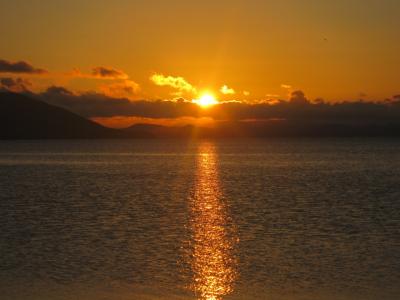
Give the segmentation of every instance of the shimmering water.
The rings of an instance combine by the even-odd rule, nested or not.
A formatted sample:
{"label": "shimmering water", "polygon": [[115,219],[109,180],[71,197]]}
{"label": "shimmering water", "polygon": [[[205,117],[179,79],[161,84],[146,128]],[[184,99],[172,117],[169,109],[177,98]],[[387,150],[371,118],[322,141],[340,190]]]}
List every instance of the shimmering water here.
{"label": "shimmering water", "polygon": [[234,299],[400,299],[400,141],[385,139],[275,139],[271,140],[180,141],[176,140],[96,141],[40,141],[0,142],[0,299],[66,300],[119,299],[198,299],[211,300]]}

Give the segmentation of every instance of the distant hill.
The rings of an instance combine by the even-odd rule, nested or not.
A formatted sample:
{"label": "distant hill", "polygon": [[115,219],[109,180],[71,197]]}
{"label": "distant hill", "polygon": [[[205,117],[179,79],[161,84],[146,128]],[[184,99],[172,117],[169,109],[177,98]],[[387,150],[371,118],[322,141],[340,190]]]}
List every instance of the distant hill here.
{"label": "distant hill", "polygon": [[239,138],[252,137],[259,138],[282,137],[375,137],[382,136],[400,137],[400,123],[369,123],[351,124],[331,123],[315,122],[311,120],[307,122],[299,122],[280,120],[273,121],[226,121],[218,122],[212,127],[197,127],[193,126],[169,127],[157,125],[143,124],[137,124],[123,130],[130,136],[140,136],[156,138]]}
{"label": "distant hill", "polygon": [[0,139],[61,139],[92,138],[114,138],[123,137],[123,133],[117,130],[104,127],[92,121],[88,120],[62,108],[53,106],[25,95],[5,92],[0,92]]}

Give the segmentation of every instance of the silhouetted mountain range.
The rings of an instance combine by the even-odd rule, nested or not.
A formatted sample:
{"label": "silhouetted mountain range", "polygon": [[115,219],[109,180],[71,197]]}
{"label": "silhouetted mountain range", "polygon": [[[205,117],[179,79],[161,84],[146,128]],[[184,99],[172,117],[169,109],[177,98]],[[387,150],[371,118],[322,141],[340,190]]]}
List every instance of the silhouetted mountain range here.
{"label": "silhouetted mountain range", "polygon": [[235,122],[231,121],[219,122],[215,127],[197,127],[193,126],[175,127],[168,127],[156,125],[138,124],[124,130],[125,132],[134,133],[134,136],[141,136],[159,138],[189,138],[193,137],[200,138],[218,138],[269,137],[376,137],[380,136],[395,137],[400,137],[400,124],[324,124],[315,123],[313,122],[301,123],[285,121],[259,121],[247,122],[239,121]]}
{"label": "silhouetted mountain range", "polygon": [[63,138],[67,139],[82,138],[110,138],[122,136],[121,132],[117,130],[104,127],[92,121],[86,119],[66,110],[29,97],[21,94],[9,93],[0,93],[0,139],[52,139]]}
{"label": "silhouetted mountain range", "polygon": [[137,124],[125,129],[111,129],[84,118],[63,108],[51,105],[26,95],[4,92],[0,94],[0,139],[79,139],[122,138],[175,138],[206,137],[216,138],[227,137],[295,137],[299,136],[318,137],[345,136],[400,136],[400,120],[389,119],[391,120],[374,119],[344,123],[330,120],[325,121],[320,119],[301,120],[239,121],[219,121],[212,127],[197,127],[193,126],[171,127],[147,124]]}

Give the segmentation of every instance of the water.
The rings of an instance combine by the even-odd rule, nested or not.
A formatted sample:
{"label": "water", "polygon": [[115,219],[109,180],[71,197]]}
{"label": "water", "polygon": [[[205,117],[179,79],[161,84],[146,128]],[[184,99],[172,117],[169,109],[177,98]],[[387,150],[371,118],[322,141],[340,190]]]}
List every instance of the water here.
{"label": "water", "polygon": [[0,142],[0,299],[68,300],[115,299],[198,299],[211,300],[234,299],[400,299],[400,141],[387,139],[273,139],[266,140],[179,141],[175,140],[95,141],[38,141]]}

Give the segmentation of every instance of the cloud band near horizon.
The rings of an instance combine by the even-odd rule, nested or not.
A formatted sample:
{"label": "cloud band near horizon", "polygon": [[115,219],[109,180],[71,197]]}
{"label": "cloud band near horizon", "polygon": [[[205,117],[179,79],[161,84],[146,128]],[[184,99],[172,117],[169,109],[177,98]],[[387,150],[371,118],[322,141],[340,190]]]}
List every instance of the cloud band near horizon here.
{"label": "cloud band near horizon", "polygon": [[301,122],[328,123],[344,123],[348,124],[394,122],[398,123],[400,119],[400,96],[394,96],[392,100],[380,103],[356,101],[358,102],[326,103],[322,101],[314,103],[310,102],[301,91],[294,91],[289,101],[280,100],[273,102],[252,103],[236,102],[223,102],[207,109],[203,109],[194,103],[181,99],[176,101],[168,100],[159,100],[155,101],[145,100],[132,101],[126,98],[113,98],[104,94],[92,92],[76,94],[64,88],[54,86],[41,93],[31,95],[53,105],[62,107],[88,118],[137,117],[158,119],[163,118],[176,118],[187,117],[202,118],[207,117],[216,120],[231,120],[235,121],[250,120],[261,121],[279,119]]}

